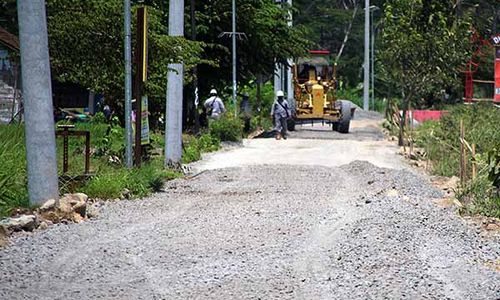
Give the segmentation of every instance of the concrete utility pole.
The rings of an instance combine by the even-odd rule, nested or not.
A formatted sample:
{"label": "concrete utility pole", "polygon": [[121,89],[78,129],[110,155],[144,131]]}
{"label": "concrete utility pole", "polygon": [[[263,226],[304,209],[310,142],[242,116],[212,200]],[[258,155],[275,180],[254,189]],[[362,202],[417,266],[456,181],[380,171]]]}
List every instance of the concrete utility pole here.
{"label": "concrete utility pole", "polygon": [[369,110],[369,91],[370,69],[370,0],[365,0],[365,16],[364,41],[365,39],[364,46],[364,80],[363,103],[363,110]]}
{"label": "concrete utility pole", "polygon": [[[280,63],[276,62],[275,64],[274,75],[274,94],[275,96],[278,91],[282,91],[286,92],[286,87],[284,83],[285,79],[287,76],[284,65]],[[290,0],[275,0],[275,3],[279,4],[282,9],[283,7],[283,2],[287,2]]]}
{"label": "concrete utility pole", "polygon": [[[292,59],[288,59],[288,65],[286,69],[287,81],[286,91],[287,95],[287,101],[291,108],[295,111],[295,107],[294,92],[293,84],[292,67],[293,61]],[[291,10],[290,13],[290,17],[288,25],[291,27],[293,26],[293,15]],[[291,8],[293,5],[292,0],[288,0],[288,3]]]}
{"label": "concrete utility pole", "polygon": [[[194,116],[195,134],[198,134],[200,130],[200,123],[198,109],[199,102],[198,91],[198,78],[197,65],[193,69],[194,81],[193,79],[194,95],[193,110],[191,116]],[[195,0],[190,0],[190,7],[191,29],[191,38],[194,42],[197,39],[196,34],[196,28],[195,5]]]}
{"label": "concrete utility pole", "polygon": [[274,95],[276,95],[277,91],[283,90],[282,83],[282,65],[279,63],[275,63],[274,78]]}
{"label": "concrete utility pole", "polygon": [[374,15],[375,11],[379,9],[377,6],[370,6],[371,18],[370,17],[371,31],[371,95],[372,109],[376,111],[375,102],[375,84],[374,86],[375,80],[374,73],[375,53],[375,47],[374,49],[375,41],[375,32],[374,19]]}
{"label": "concrete utility pole", "polygon": [[52,98],[51,80],[45,2],[44,0],[17,0],[18,15],[23,89],[26,137],[26,148],[29,198],[31,204],[42,204],[49,199],[59,199],[55,133]]}
{"label": "concrete utility pole", "polygon": [[[182,115],[183,93],[183,62],[177,62],[179,63],[169,64],[168,81],[167,85],[166,106],[165,151],[165,167],[180,167],[182,155]],[[170,36],[184,36],[184,0],[180,1],[169,1],[169,21],[168,30]]]}
{"label": "concrete utility pole", "polygon": [[124,46],[125,52],[124,56],[125,62],[125,140],[126,150],[125,148],[126,164],[127,168],[132,168],[133,164],[132,159],[132,136],[131,113],[132,78],[131,69],[131,13],[130,0],[124,0],[124,25],[125,35]]}
{"label": "concrete utility pole", "polygon": [[235,0],[232,0],[232,54],[233,82],[233,86],[232,91],[233,93],[232,97],[234,108],[234,113],[236,117],[237,115],[237,81],[237,76],[236,72],[237,68],[236,67],[237,63],[236,42],[236,34],[237,36],[236,27],[236,5]]}

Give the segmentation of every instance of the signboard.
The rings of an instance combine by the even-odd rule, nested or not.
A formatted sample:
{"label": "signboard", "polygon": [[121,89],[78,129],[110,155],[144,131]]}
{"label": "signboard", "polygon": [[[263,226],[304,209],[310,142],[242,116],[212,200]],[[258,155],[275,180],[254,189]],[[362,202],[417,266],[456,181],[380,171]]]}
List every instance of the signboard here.
{"label": "signboard", "polygon": [[141,145],[146,145],[150,143],[149,125],[149,121],[148,116],[149,116],[148,107],[148,99],[147,95],[143,95],[142,98],[141,122]]}
{"label": "signboard", "polygon": [[498,34],[492,37],[492,41],[494,46],[500,46],[500,34]]}

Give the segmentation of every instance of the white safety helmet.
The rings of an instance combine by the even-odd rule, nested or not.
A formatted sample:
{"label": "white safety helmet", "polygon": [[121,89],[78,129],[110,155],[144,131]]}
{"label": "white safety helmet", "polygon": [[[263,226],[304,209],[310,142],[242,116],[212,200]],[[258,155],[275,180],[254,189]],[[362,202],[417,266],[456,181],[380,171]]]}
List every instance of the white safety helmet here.
{"label": "white safety helmet", "polygon": [[276,96],[279,97],[284,97],[284,92],[280,90],[278,92],[277,90]]}
{"label": "white safety helmet", "polygon": [[211,89],[210,94],[211,95],[217,95],[217,93],[216,89]]}

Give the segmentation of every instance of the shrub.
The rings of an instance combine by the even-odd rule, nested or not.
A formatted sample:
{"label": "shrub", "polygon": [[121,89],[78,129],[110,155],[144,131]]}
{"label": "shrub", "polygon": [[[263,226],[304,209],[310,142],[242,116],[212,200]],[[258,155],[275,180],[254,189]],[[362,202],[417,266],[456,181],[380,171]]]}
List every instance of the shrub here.
{"label": "shrub", "polygon": [[226,114],[218,120],[212,120],[210,123],[210,134],[215,138],[221,141],[235,141],[233,142],[241,141],[243,134],[243,126],[242,121],[238,118],[236,118],[228,113]]}
{"label": "shrub", "polygon": [[260,128],[267,131],[267,130],[271,130],[273,127],[272,121],[270,117],[268,117],[256,116],[251,119],[251,122],[250,131],[254,131]]}
{"label": "shrub", "polygon": [[198,139],[198,141],[199,147],[201,152],[210,152],[217,151],[220,147],[220,140],[217,138],[212,136],[212,135],[205,133],[206,134],[202,134]]}
{"label": "shrub", "polygon": [[193,138],[188,141],[184,143],[183,148],[182,162],[186,164],[189,163],[200,160],[201,158],[201,153],[199,143],[197,139]]}
{"label": "shrub", "polygon": [[151,193],[160,191],[165,180],[176,178],[182,175],[174,171],[164,169],[160,160],[155,160],[145,164],[140,168],[129,170],[122,168],[117,168],[102,170],[78,191],[85,193],[90,197],[97,198],[106,199],[121,198],[125,188],[129,190],[132,197],[145,197]]}
{"label": "shrub", "polygon": [[460,120],[463,120],[465,131],[465,138],[469,144],[476,144],[476,155],[474,159],[478,165],[479,170],[477,179],[466,183],[457,190],[457,197],[464,205],[463,212],[475,214],[479,213],[487,216],[500,217],[500,197],[499,193],[500,175],[500,155],[498,149],[500,149],[500,111],[492,105],[484,104],[478,104],[471,106],[463,105],[452,107],[447,115],[443,116],[439,122],[425,122],[416,132],[416,143],[425,149],[428,157],[432,162],[434,174],[449,176],[458,175],[460,171]]}
{"label": "shrub", "polygon": [[210,152],[218,150],[220,146],[220,141],[215,137],[209,134],[205,133],[200,136],[201,137],[196,138],[190,136],[184,139],[183,148],[183,154],[182,159],[183,163],[190,163],[201,159],[201,154],[205,152]]}
{"label": "shrub", "polygon": [[492,105],[484,104],[476,104],[478,105],[468,106],[461,105],[451,107],[448,114],[444,115],[439,122],[427,122],[417,129],[415,136],[417,145],[424,148],[429,158],[434,163],[433,172],[436,174],[446,176],[459,175],[459,159],[460,149],[459,132],[460,120],[463,120],[465,128],[465,139],[471,144],[477,144],[477,153],[485,153],[493,149],[500,149],[500,111]]}
{"label": "shrub", "polygon": [[457,191],[457,199],[465,205],[461,211],[470,214],[479,214],[496,218],[500,218],[500,195],[498,191],[485,176],[481,176],[476,179],[464,185]]}

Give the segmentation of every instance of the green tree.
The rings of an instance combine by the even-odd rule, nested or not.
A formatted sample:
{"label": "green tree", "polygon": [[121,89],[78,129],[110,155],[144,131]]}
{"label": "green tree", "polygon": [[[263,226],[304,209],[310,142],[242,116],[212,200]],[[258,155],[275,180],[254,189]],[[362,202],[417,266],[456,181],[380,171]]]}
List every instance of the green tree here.
{"label": "green tree", "polygon": [[409,105],[417,97],[437,89],[441,89],[460,82],[459,69],[464,63],[469,54],[469,42],[471,21],[468,14],[459,15],[454,5],[448,1],[430,0],[388,0],[384,8],[384,29],[382,37],[383,43],[380,58],[384,79],[400,91],[402,95],[402,109],[403,113],[398,143],[403,144],[404,126],[404,121]]}
{"label": "green tree", "polygon": [[[288,27],[290,8],[286,4],[282,7],[270,0],[238,0],[237,5],[237,31],[244,34],[238,39],[237,50],[238,56],[237,69],[240,87],[253,80],[260,75],[270,78],[274,71],[275,61],[286,63],[287,59],[305,55],[310,43],[306,38],[302,27]],[[231,76],[231,39],[227,36],[221,36],[222,33],[231,31],[231,1],[225,0],[197,1],[196,28],[198,39],[206,43],[204,58],[218,62],[218,66],[203,66],[199,69],[200,84],[203,91],[207,91],[212,87],[225,88],[229,89]]]}
{"label": "green tree", "polygon": [[[96,92],[106,94],[106,100],[116,108],[121,111],[123,88],[123,0],[47,0],[48,30],[53,77],[58,81],[76,83]],[[192,69],[197,65],[200,88],[200,96],[206,94],[211,87],[229,90],[231,78],[231,39],[227,37],[220,37],[220,33],[231,30],[231,1],[225,0],[197,1],[196,16],[197,41],[191,41],[185,38],[172,38],[167,36],[168,14],[168,1],[156,0],[137,1],[132,1],[135,7],[140,4],[149,6],[149,76],[146,88],[153,111],[160,113],[164,110],[167,64],[176,58],[181,57],[185,64],[185,83],[188,84],[194,79]],[[240,86],[244,86],[259,76],[270,78],[273,73],[275,60],[285,63],[288,58],[303,56],[308,48],[309,43],[300,27],[289,27],[287,23],[291,7],[280,7],[271,0],[239,0],[237,4],[237,30],[245,34],[238,41],[238,78]],[[1,18],[15,31],[17,27],[15,12],[15,0],[0,0],[0,7],[5,8],[0,14]],[[190,22],[186,22],[186,33],[190,32]],[[189,19],[189,5],[186,11],[186,18]]]}
{"label": "green tree", "polygon": [[[351,87],[356,86],[362,79],[362,67],[364,59],[364,8],[365,2],[361,0],[294,0],[294,5],[296,8],[294,19],[294,23],[304,26],[307,30],[309,39],[314,43],[316,48],[328,50],[334,55],[338,64],[337,69],[338,74],[344,78],[346,84]],[[370,4],[382,8],[385,0],[371,0]],[[374,21],[376,27],[380,18],[381,12],[377,10],[374,14]]]}

